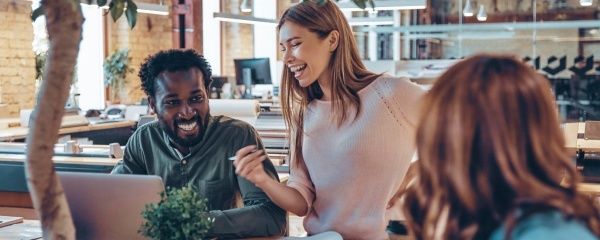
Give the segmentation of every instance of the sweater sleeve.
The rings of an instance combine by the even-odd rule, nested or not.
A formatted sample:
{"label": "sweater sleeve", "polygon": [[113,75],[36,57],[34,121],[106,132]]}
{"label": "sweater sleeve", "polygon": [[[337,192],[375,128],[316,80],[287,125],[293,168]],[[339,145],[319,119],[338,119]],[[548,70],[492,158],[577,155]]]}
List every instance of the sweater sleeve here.
{"label": "sweater sleeve", "polygon": [[290,175],[287,184],[288,186],[297,190],[303,197],[307,204],[309,211],[312,207],[313,202],[315,197],[315,190],[306,166],[304,161],[296,162],[300,160],[294,158],[293,154],[296,150],[294,146],[293,141],[290,141],[290,151],[291,155],[290,168]]}

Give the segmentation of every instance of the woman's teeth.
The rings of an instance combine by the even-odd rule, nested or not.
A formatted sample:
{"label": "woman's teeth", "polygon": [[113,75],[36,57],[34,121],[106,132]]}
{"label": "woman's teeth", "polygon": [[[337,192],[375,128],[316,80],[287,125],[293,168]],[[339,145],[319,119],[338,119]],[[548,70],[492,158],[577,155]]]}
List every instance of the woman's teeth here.
{"label": "woman's teeth", "polygon": [[189,131],[193,130],[196,127],[197,123],[195,122],[191,122],[193,123],[188,123],[186,124],[182,123],[178,124],[178,128],[179,128],[185,131]]}
{"label": "woman's teeth", "polygon": [[303,65],[301,65],[290,67],[290,70],[293,72],[298,72],[304,70],[304,69],[307,65],[305,64]]}

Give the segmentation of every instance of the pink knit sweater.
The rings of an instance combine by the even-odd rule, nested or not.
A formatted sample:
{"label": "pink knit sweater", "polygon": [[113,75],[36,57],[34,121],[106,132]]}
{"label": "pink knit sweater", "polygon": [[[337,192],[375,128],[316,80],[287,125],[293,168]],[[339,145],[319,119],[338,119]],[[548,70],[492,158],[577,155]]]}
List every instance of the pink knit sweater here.
{"label": "pink knit sweater", "polygon": [[331,117],[331,102],[316,100],[309,104],[304,121],[303,157],[307,168],[298,168],[292,167],[288,185],[298,190],[308,203],[310,210],[304,221],[304,227],[310,235],[326,231],[336,231],[346,239],[386,239],[385,227],[391,217],[385,205],[399,187],[415,151],[414,141],[416,120],[418,116],[418,100],[424,92],[421,88],[405,79],[401,79],[383,75],[358,93],[362,104],[362,112],[353,122],[351,118],[338,128],[335,121]]}

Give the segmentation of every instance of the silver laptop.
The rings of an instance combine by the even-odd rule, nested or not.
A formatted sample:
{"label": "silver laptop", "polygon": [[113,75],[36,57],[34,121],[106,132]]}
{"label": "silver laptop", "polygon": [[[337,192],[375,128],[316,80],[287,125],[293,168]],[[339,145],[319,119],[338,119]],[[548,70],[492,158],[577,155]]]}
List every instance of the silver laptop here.
{"label": "silver laptop", "polygon": [[145,239],[138,232],[143,221],[141,213],[145,205],[151,203],[159,203],[160,195],[164,188],[161,178],[157,176],[137,175],[118,175],[91,173],[57,172],[66,195],[76,229],[76,239]]}

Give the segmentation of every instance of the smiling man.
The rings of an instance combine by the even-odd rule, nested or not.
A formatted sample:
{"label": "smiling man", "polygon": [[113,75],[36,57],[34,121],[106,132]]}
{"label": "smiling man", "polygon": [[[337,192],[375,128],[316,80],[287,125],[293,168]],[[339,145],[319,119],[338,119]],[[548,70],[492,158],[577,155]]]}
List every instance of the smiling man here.
{"label": "smiling man", "polygon": [[[237,177],[232,161],[227,160],[241,148],[248,145],[257,145],[257,154],[264,151],[263,145],[253,127],[244,122],[223,116],[210,116],[207,91],[211,77],[211,70],[206,60],[193,50],[169,50],[160,52],[147,58],[141,67],[139,74],[142,87],[148,97],[150,106],[157,115],[159,120],[140,126],[127,143],[123,160],[113,169],[112,173],[159,175],[167,187],[182,187],[188,185],[195,187],[200,195],[208,199],[208,206],[215,221],[210,233],[211,237],[226,238],[236,238],[280,235],[284,234],[286,223],[284,211],[271,202],[264,192],[242,177]],[[277,175],[271,161],[263,161],[264,169],[275,180]],[[235,208],[237,194],[242,196],[244,207]]]}

